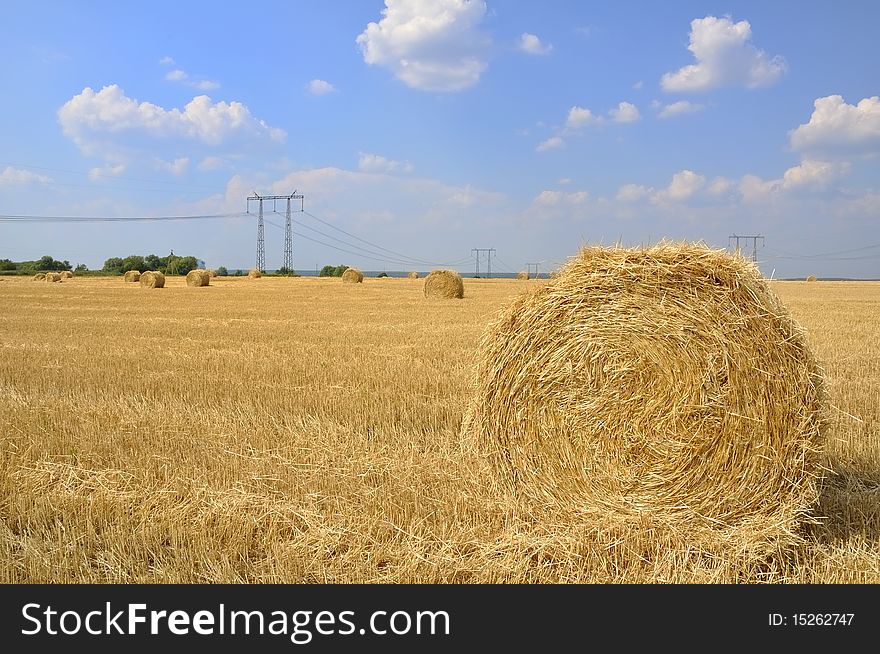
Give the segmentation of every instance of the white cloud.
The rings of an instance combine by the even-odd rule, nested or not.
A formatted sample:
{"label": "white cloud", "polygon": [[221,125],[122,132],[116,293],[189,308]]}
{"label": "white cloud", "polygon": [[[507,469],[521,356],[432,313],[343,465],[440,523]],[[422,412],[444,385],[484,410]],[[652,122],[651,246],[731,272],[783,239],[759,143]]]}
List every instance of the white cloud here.
{"label": "white cloud", "polygon": [[117,177],[126,171],[127,167],[125,164],[110,164],[103,166],[90,169],[88,174],[90,179],[94,181],[107,177]]}
{"label": "white cloud", "polygon": [[616,197],[617,201],[627,204],[637,202],[647,197],[653,191],[649,188],[641,185],[633,184],[626,184],[619,187]]}
{"label": "white cloud", "polygon": [[564,142],[562,138],[558,136],[553,136],[540,143],[536,148],[536,152],[543,152],[551,150],[560,148],[564,146]]}
{"label": "white cloud", "polygon": [[216,156],[205,156],[198,165],[199,170],[207,171],[225,168],[228,164],[224,158]]}
{"label": "white cloud", "polygon": [[651,195],[651,201],[655,203],[670,202],[682,202],[690,198],[705,186],[705,177],[690,170],[685,169],[674,174],[672,179],[668,187]]}
{"label": "white cloud", "polygon": [[199,81],[190,82],[190,86],[204,91],[213,90],[218,88],[221,86],[218,82],[210,80],[199,80]]}
{"label": "white cloud", "polygon": [[719,18],[707,16],[691,22],[690,42],[688,48],[693,54],[698,63],[685,66],[677,71],[664,74],[661,79],[661,87],[667,91],[700,91],[723,86],[734,85],[756,88],[773,84],[788,68],[781,56],[770,57],[750,43],[751,27],[748,21],[732,22],[729,17]]}
{"label": "white cloud", "polygon": [[166,56],[159,60],[159,64],[162,65],[172,65],[172,67],[175,63],[175,60],[171,57],[170,56]]}
{"label": "white cloud", "polygon": [[637,122],[641,117],[638,108],[634,105],[628,102],[620,102],[617,108],[609,111],[609,114],[615,122],[622,123]]}
{"label": "white cloud", "polygon": [[563,205],[575,206],[584,204],[590,195],[585,191],[580,191],[569,193],[553,190],[544,190],[534,198],[533,205],[540,205],[546,207],[551,207]]}
{"label": "white cloud", "polygon": [[356,40],[366,63],[387,68],[399,79],[412,88],[428,91],[451,92],[460,91],[476,84],[487,67],[486,48],[490,40],[477,28],[487,12],[486,4],[481,0],[387,0],[380,22],[370,22]]}
{"label": "white cloud", "polygon": [[707,188],[707,192],[712,196],[717,197],[723,196],[732,190],[734,186],[734,182],[727,178],[719,176],[713,179]]}
{"label": "white cloud", "polygon": [[558,180],[557,179],[557,184],[562,185],[566,185],[571,183],[572,179],[568,177],[563,177]]}
{"label": "white cloud", "polygon": [[180,175],[184,173],[188,167],[189,161],[189,157],[182,157],[172,160],[174,161],[169,162],[161,160],[156,160],[156,166],[158,169],[167,171],[175,175]]}
{"label": "white cloud", "polygon": [[527,33],[523,33],[518,42],[518,48],[522,51],[532,55],[545,55],[550,53],[553,49],[552,44],[543,44],[537,35]]}
{"label": "white cloud", "polygon": [[796,190],[820,191],[828,187],[831,182],[846,175],[849,171],[849,164],[845,162],[834,163],[822,161],[806,159],[796,166],[787,169],[781,178],[777,179],[766,180],[754,175],[747,175],[742,178],[739,189],[745,201],[760,201],[779,194]]}
{"label": "white cloud", "polygon": [[643,87],[643,82],[644,81],[640,80],[636,82],[635,82],[632,87],[635,90],[641,90]]}
{"label": "white cloud", "polygon": [[188,79],[188,75],[185,71],[178,69],[167,72],[164,78],[170,81],[184,81]]}
{"label": "white cloud", "polygon": [[308,90],[312,95],[319,96],[327,94],[336,91],[334,85],[324,80],[318,79],[312,79],[307,85]]}
{"label": "white cloud", "polygon": [[705,105],[691,102],[686,100],[682,100],[663,106],[658,115],[659,118],[663,119],[679,115],[698,112],[705,108]]}
{"label": "white cloud", "polygon": [[573,129],[577,129],[587,125],[602,122],[602,118],[592,113],[590,109],[584,108],[577,106],[573,106],[569,111],[566,121],[566,127]]}
{"label": "white cloud", "polygon": [[814,110],[808,123],[799,126],[790,132],[790,143],[793,149],[804,151],[860,151],[880,149],[880,97],[876,96],[860,100],[857,105],[847,104],[841,95],[832,95],[814,100]]}
{"label": "white cloud", "polygon": [[7,166],[0,174],[0,186],[8,185],[47,184],[53,181],[50,177],[34,173],[30,171]]}
{"label": "white cloud", "polygon": [[[218,82],[202,78],[192,79],[190,75],[184,70],[176,67],[165,74],[165,79],[169,81],[182,83],[188,86],[204,91],[213,90],[221,86]],[[175,63],[171,57],[165,57],[158,62],[163,65],[174,65]]]}
{"label": "white cloud", "polygon": [[401,162],[389,159],[379,155],[360,152],[358,166],[360,170],[365,172],[388,173],[388,174],[400,172],[407,173],[411,172],[414,168],[410,162]]}
{"label": "white cloud", "polygon": [[93,138],[98,134],[116,134],[129,131],[138,131],[154,137],[180,137],[198,140],[209,145],[218,145],[234,135],[245,135],[252,138],[263,138],[282,142],[286,137],[284,130],[271,127],[261,120],[255,118],[246,106],[238,102],[214,102],[206,95],[195,96],[183,109],[169,109],[147,102],[139,102],[126,96],[120,86],[106,86],[97,93],[88,87],[65,103],[57,112],[64,133],[71,138],[86,152],[94,149]]}

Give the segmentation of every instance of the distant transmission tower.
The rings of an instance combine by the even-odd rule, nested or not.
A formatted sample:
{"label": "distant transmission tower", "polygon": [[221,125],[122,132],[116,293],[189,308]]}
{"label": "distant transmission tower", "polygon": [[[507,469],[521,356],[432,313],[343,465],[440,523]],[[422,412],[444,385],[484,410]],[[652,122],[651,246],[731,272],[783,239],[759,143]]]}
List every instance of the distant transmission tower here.
{"label": "distant transmission tower", "polygon": [[481,252],[487,252],[488,256],[488,262],[487,264],[488,268],[487,277],[491,277],[491,253],[496,250],[493,248],[473,248],[472,252],[476,253],[476,260],[475,277],[479,278],[479,261]]}
{"label": "distant transmission tower", "polygon": [[736,254],[740,254],[740,239],[747,240],[752,238],[752,261],[757,263],[757,242],[759,238],[763,248],[764,244],[764,237],[761,235],[748,235],[746,236],[733,234],[729,236],[729,247],[732,240],[736,241],[735,252]]}
{"label": "distant transmission tower", "polygon": [[[257,232],[257,245],[256,268],[261,271],[265,271],[265,240],[263,210],[263,200],[270,200],[274,202],[278,200],[286,200],[287,204],[286,209],[285,236],[282,268],[290,275],[293,271],[292,238],[291,200],[296,199],[303,201],[304,195],[297,194],[295,190],[291,195],[284,195],[260,196],[255,192],[247,198],[249,214],[250,200],[258,201],[259,205]],[[304,211],[304,205],[302,201],[300,211]]]}
{"label": "distant transmission tower", "polygon": [[533,265],[535,268],[535,278],[538,278],[538,267],[541,262],[534,262],[532,263],[526,263],[527,267],[527,272],[531,277],[531,269]]}

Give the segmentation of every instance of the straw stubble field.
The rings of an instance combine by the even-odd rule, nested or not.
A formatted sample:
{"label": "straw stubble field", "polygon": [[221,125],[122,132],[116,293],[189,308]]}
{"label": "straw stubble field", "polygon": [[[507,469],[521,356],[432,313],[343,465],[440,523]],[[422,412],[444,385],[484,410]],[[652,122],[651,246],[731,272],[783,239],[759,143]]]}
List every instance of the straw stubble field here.
{"label": "straw stubble field", "polygon": [[0,495],[0,579],[4,582],[293,582],[530,583],[731,582],[880,583],[880,282],[772,282],[772,287],[804,328],[827,376],[832,408],[824,464],[829,470],[816,514],[824,518],[806,529],[804,544],[757,564],[668,549],[643,531],[629,539],[590,527],[520,514],[492,489],[490,463],[458,433],[472,390],[480,334],[499,308],[535,281],[466,279],[463,300],[426,300],[419,279],[365,279],[363,284],[342,284],[339,279],[213,278],[209,287],[188,288],[183,278],[169,277],[164,289],[150,290],[112,278],[75,279],[49,285],[14,279],[0,286],[0,430],[3,474]]}

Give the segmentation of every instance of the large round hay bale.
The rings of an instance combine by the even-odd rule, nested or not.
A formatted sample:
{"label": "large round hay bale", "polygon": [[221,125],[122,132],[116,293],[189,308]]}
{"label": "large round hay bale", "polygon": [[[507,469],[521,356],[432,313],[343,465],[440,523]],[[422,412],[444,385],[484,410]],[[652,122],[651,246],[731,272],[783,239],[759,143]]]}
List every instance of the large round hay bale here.
{"label": "large round hay bale", "polygon": [[198,287],[208,286],[210,282],[210,275],[208,271],[203,269],[193,269],[186,274],[186,282],[187,286]]}
{"label": "large round hay bale", "polygon": [[139,282],[142,287],[149,288],[162,288],[165,284],[165,277],[160,271],[147,271],[140,274]]}
{"label": "large round hay bale", "polygon": [[346,283],[362,283],[364,278],[363,273],[359,269],[350,267],[343,272],[342,277],[342,281]]}
{"label": "large round hay bale", "polygon": [[529,280],[530,276],[528,272],[524,271],[521,271],[517,274],[516,278],[519,280]]}
{"label": "large round hay bale", "polygon": [[32,277],[33,281],[44,281],[46,277],[46,273],[37,273]]}
{"label": "large round hay bale", "polygon": [[255,269],[251,269],[248,274],[248,278],[254,279],[261,278],[262,274],[260,270]]}
{"label": "large round hay bale", "polygon": [[123,278],[124,282],[137,282],[140,280],[141,274],[138,270],[130,270],[124,273]]}
{"label": "large round hay bale", "polygon": [[65,270],[60,272],[61,278],[64,279],[69,279],[74,277],[73,271]]}
{"label": "large round hay bale", "polygon": [[751,262],[699,245],[666,243],[642,249],[588,247],[572,258],[548,284],[523,294],[503,309],[483,334],[475,397],[461,431],[492,460],[497,480],[524,507],[541,517],[560,512],[603,529],[649,528],[651,534],[671,534],[686,547],[760,557],[798,541],[797,531],[816,500],[827,397],[823,375],[803,332]]}
{"label": "large round hay bale", "polygon": [[61,282],[62,278],[61,274],[57,272],[48,272],[45,276],[45,281],[50,282]]}
{"label": "large round hay bale", "polygon": [[418,279],[419,276],[417,271],[412,271],[408,273],[408,278],[411,279]]}
{"label": "large round hay bale", "polygon": [[805,281],[808,282],[815,282],[817,281],[817,277],[814,275],[809,275],[806,279]]}
{"label": "large round hay bale", "polygon": [[456,271],[441,269],[431,271],[426,277],[424,285],[424,296],[430,298],[437,298],[448,299],[463,298],[464,294],[464,286],[461,276]]}

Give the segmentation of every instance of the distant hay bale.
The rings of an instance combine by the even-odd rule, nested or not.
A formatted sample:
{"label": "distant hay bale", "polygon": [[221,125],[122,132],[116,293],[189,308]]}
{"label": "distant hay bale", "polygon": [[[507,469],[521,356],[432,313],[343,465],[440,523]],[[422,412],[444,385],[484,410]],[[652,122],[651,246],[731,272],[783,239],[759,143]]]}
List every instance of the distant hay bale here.
{"label": "distant hay bale", "polygon": [[816,500],[827,403],[824,377],[802,331],[752,262],[700,245],[663,243],[643,249],[586,247],[573,257],[548,284],[521,295],[500,311],[483,335],[475,395],[462,426],[462,435],[492,461],[497,484],[533,514],[613,530],[647,528],[650,534],[664,534],[689,551],[736,552],[737,556],[763,557],[799,541],[798,531]]}
{"label": "distant hay bale", "polygon": [[816,276],[814,275],[810,275],[806,278],[806,282],[816,282],[817,280]]}
{"label": "distant hay bale", "polygon": [[186,285],[192,287],[199,287],[208,286],[210,282],[210,275],[208,271],[203,269],[193,269],[186,274]]}
{"label": "distant hay bale", "polygon": [[253,279],[262,278],[262,272],[256,269],[251,269],[248,274],[249,278]]}
{"label": "distant hay bale", "polygon": [[520,271],[517,275],[516,279],[521,280],[526,280],[530,279],[530,276],[528,272],[524,271]]}
{"label": "distant hay bale", "polygon": [[464,288],[461,276],[455,271],[443,269],[432,270],[426,277],[424,285],[424,295],[428,298],[455,299],[464,297]]}
{"label": "distant hay bale", "polygon": [[123,278],[124,282],[137,282],[140,280],[141,274],[138,270],[130,270],[124,273]]}
{"label": "distant hay bale", "polygon": [[45,274],[45,281],[50,282],[61,282],[62,278],[61,274],[57,272],[50,272]]}
{"label": "distant hay bale", "polygon": [[165,277],[160,271],[147,271],[140,274],[139,282],[142,287],[149,288],[163,288],[165,284]]}
{"label": "distant hay bale", "polygon": [[206,272],[208,272],[210,278],[214,278],[218,276],[218,272],[217,271],[213,269],[210,269]]}
{"label": "distant hay bale", "polygon": [[343,272],[342,277],[342,281],[346,283],[362,283],[364,278],[363,274],[360,270],[355,268],[349,267]]}
{"label": "distant hay bale", "polygon": [[46,277],[46,273],[38,273],[33,276],[33,281],[44,281]]}
{"label": "distant hay bale", "polygon": [[74,273],[68,270],[65,270],[60,273],[62,279],[69,279],[74,277]]}
{"label": "distant hay bale", "polygon": [[418,272],[412,271],[408,273],[408,278],[411,279],[418,279],[419,275],[418,276]]}

